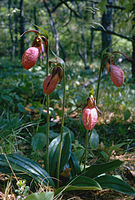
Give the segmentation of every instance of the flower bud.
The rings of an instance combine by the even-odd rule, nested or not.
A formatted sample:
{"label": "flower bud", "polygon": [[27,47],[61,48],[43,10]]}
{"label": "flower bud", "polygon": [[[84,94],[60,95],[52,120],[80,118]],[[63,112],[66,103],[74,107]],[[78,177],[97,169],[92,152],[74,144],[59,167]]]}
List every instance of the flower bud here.
{"label": "flower bud", "polygon": [[36,63],[38,59],[40,52],[39,51],[39,47],[32,47],[28,48],[25,52],[22,57],[22,62],[23,68],[27,69],[27,70],[33,67]]}
{"label": "flower bud", "polygon": [[91,108],[90,109],[87,105],[84,110],[83,109],[82,120],[84,125],[87,130],[92,130],[93,129],[97,122],[98,116],[97,111],[95,107]]}
{"label": "flower bud", "polygon": [[43,87],[43,92],[48,95],[53,92],[56,88],[57,85],[59,81],[59,79],[58,75],[57,75],[53,77],[52,78],[52,74],[50,75],[44,80]]}
{"label": "flower bud", "polygon": [[56,88],[58,83],[61,81],[63,73],[63,71],[61,67],[57,67],[57,66],[53,68],[52,74],[47,77],[44,81],[43,86],[43,92],[48,95],[53,92]]}
{"label": "flower bud", "polygon": [[120,67],[115,65],[110,65],[109,68],[109,72],[111,76],[111,79],[115,86],[119,87],[123,85],[124,81],[124,73]]}
{"label": "flower bud", "polygon": [[95,107],[95,99],[92,94],[87,100],[87,104],[89,108]]}

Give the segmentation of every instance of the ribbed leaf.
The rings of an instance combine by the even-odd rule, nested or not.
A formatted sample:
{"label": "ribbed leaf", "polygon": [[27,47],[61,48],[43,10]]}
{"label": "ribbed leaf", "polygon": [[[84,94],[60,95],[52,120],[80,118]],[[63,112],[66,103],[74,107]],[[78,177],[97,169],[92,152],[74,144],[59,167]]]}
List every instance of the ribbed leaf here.
{"label": "ribbed leaf", "polygon": [[70,181],[67,185],[56,190],[55,195],[56,195],[63,192],[75,190],[100,190],[102,189],[100,185],[94,180],[88,177],[84,176],[79,176],[75,178]]}
{"label": "ribbed leaf", "polygon": [[130,195],[134,195],[135,197],[135,192],[131,186],[127,183],[120,179],[110,175],[104,175],[96,178],[95,179],[101,186],[103,188],[115,190],[122,193]]}
{"label": "ribbed leaf", "polygon": [[54,193],[52,192],[43,192],[41,193],[34,193],[30,195],[26,198],[24,199],[27,200],[53,200]]}
{"label": "ribbed leaf", "polygon": [[[45,184],[46,186],[49,182],[49,185],[54,186],[53,180],[52,180],[50,176],[44,169],[40,167],[40,165],[33,161],[29,159],[16,154],[10,154],[6,156],[7,158],[7,160],[4,155],[0,155],[0,171],[3,172],[3,168],[7,169],[6,170],[5,172],[10,170],[9,164],[9,162],[14,172],[23,172],[27,174],[39,182],[41,182]],[[8,162],[7,161],[8,158]]]}
{"label": "ribbed leaf", "polygon": [[[57,167],[57,163],[59,154],[59,152],[60,136],[57,137],[53,140],[52,141],[49,146],[49,161],[50,171],[50,175],[54,177],[56,176]],[[64,167],[68,162],[71,155],[71,138],[69,133],[64,133],[63,136],[63,140],[62,151],[60,167],[60,172],[62,172]],[[46,156],[45,158],[45,167],[46,165]]]}
{"label": "ribbed leaf", "polygon": [[82,174],[91,178],[93,178],[97,177],[97,176],[107,172],[109,172],[119,167],[123,162],[119,160],[114,160],[114,161],[103,164],[99,164],[91,165],[91,166],[87,168],[85,172],[82,172]]}

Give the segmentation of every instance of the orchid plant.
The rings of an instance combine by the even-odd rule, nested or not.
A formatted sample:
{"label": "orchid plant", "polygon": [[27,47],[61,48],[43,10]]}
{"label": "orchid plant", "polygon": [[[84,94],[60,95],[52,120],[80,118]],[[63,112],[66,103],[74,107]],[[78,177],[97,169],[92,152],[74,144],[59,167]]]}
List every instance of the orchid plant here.
{"label": "orchid plant", "polygon": [[[89,134],[91,134],[93,130],[96,125],[98,118],[98,113],[102,114],[101,113],[97,106],[100,83],[101,79],[101,75],[104,69],[105,64],[115,86],[119,87],[123,85],[124,81],[124,73],[120,67],[116,66],[114,61],[113,56],[116,52],[111,54],[103,53],[100,66],[98,82],[97,86],[96,97],[91,93],[87,100],[87,104],[84,109],[82,115],[82,121],[84,126],[86,130],[86,143],[84,147],[84,159],[82,159],[82,163],[79,162],[75,156],[72,151],[72,140],[70,132],[63,132],[64,122],[65,91],[65,64],[63,60],[50,50],[49,45],[49,37],[45,30],[42,35],[38,30],[30,30],[23,33],[23,35],[30,32],[34,32],[36,35],[32,43],[32,46],[27,49],[22,57],[22,65],[24,69],[28,70],[33,67],[36,63],[40,55],[42,55],[43,59],[46,59],[46,75],[45,79],[43,83],[43,92],[46,96],[47,105],[47,109],[46,150],[45,154],[44,169],[38,164],[30,159],[19,155],[18,154],[0,155],[0,172],[9,173],[15,172],[19,172],[20,177],[22,172],[26,174],[26,180],[29,176],[36,181],[48,186],[52,187],[53,192],[49,193],[45,193],[41,194],[45,200],[49,198],[51,199],[55,198],[56,200],[64,191],[79,190],[102,190],[103,188],[107,188],[111,189],[130,195],[135,195],[135,191],[124,181],[108,174],[111,171],[119,167],[123,162],[119,160],[115,160],[102,164],[86,165],[87,161],[87,156],[89,145]],[[50,142],[49,139],[49,123],[50,125],[49,111],[50,101],[49,96],[56,88],[59,82],[63,81],[63,96],[62,107],[61,126],[60,135],[55,138]],[[49,60],[49,52],[51,51],[54,57],[54,60]],[[34,199],[34,196],[29,195],[25,200]],[[50,69],[49,66],[53,64],[53,68],[51,73],[49,73]],[[36,197],[41,198],[40,194],[36,194]]]}

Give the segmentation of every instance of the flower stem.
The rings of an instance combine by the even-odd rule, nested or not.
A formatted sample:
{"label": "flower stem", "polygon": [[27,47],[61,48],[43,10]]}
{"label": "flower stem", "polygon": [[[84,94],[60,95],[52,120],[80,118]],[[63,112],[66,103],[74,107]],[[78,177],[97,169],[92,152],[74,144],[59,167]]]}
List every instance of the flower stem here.
{"label": "flower stem", "polygon": [[85,149],[84,156],[85,156],[84,160],[85,158],[84,163],[84,172],[86,168],[86,165],[87,156],[88,144],[88,135],[89,131],[87,129],[86,134],[86,140]]}
{"label": "flower stem", "polygon": [[[49,174],[49,125],[50,127],[49,118],[49,103],[50,105],[49,95],[47,95],[47,122],[46,137],[46,156],[47,156],[46,160],[47,164],[46,169]],[[46,72],[48,78],[49,70],[49,61],[48,63],[49,59],[49,46],[47,52],[46,67]]]}
{"label": "flower stem", "polygon": [[62,111],[61,126],[60,142],[59,147],[60,145],[59,152],[58,160],[57,167],[57,188],[59,188],[59,183],[60,169],[60,165],[61,159],[62,149],[63,137],[63,133],[64,119],[64,114],[65,100],[65,67],[63,64],[63,98]]}
{"label": "flower stem", "polygon": [[99,71],[98,82],[96,94],[96,105],[98,101],[98,99],[99,89],[101,77],[102,72],[103,64],[104,57],[102,55],[101,61],[100,70]]}

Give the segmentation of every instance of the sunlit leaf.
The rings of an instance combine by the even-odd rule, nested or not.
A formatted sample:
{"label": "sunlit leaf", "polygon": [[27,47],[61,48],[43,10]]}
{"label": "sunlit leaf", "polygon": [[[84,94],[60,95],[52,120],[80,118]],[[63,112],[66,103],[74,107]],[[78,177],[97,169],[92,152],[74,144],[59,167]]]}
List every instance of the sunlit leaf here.
{"label": "sunlit leaf", "polygon": [[26,198],[24,199],[27,200],[53,200],[54,193],[52,192],[43,192],[41,193],[34,193],[30,195]]}

